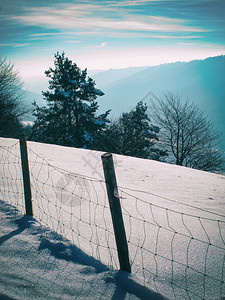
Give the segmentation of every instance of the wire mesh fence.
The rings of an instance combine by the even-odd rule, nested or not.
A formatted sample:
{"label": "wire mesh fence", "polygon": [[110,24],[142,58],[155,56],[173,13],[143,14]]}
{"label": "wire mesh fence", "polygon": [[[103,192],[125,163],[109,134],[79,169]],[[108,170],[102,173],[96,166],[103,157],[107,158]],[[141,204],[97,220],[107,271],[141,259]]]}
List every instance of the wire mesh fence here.
{"label": "wire mesh fence", "polygon": [[97,179],[80,176],[55,167],[50,164],[29,148],[28,154],[30,158],[30,171],[34,216],[39,220],[41,224],[44,224],[70,240],[82,250],[104,263],[113,268],[118,268],[117,250],[115,244],[113,231],[110,218],[110,212],[105,189],[103,181]]}
{"label": "wire mesh fence", "polygon": [[152,201],[159,199],[159,196],[148,194],[139,192],[130,190],[128,191],[124,188],[120,188],[121,201],[123,210],[123,214],[126,226],[130,256],[132,267],[132,272],[143,279],[144,284],[152,284],[162,295],[164,287],[162,283],[164,281],[169,283],[170,289],[166,291],[168,299],[221,299],[225,292],[225,285],[224,281],[225,277],[225,221],[221,220],[221,216],[200,210],[192,214],[178,211],[157,204]]}
{"label": "wire mesh fence", "polygon": [[[84,253],[69,241],[48,228],[49,227],[42,226],[30,216],[24,216],[13,208],[12,206],[0,200],[0,282],[0,299],[66,299],[112,299],[114,290],[109,288],[107,282],[104,281],[104,273],[107,271],[106,277],[111,275],[105,265]],[[126,299],[135,299],[129,295]]]}
{"label": "wire mesh fence", "polygon": [[[132,273],[141,278],[144,285],[152,286],[156,290],[170,299],[221,299],[225,294],[225,258],[224,254],[225,246],[225,221],[223,215],[190,206],[174,205],[175,199],[164,199],[160,196],[119,186],[119,194],[128,242],[129,256],[132,268]],[[39,222],[70,240],[79,248],[96,259],[114,269],[119,269],[115,239],[105,185],[104,181],[99,179],[72,173],[54,166],[29,147],[28,152],[34,216]],[[9,147],[1,146],[1,196],[3,200],[15,206],[24,213],[22,178],[20,162],[19,144],[17,143]]]}
{"label": "wire mesh fence", "polygon": [[19,142],[14,142],[11,146],[6,146],[0,145],[0,191],[1,199],[16,207],[18,209],[23,213],[25,213],[25,211],[23,185],[21,166],[20,153]]}

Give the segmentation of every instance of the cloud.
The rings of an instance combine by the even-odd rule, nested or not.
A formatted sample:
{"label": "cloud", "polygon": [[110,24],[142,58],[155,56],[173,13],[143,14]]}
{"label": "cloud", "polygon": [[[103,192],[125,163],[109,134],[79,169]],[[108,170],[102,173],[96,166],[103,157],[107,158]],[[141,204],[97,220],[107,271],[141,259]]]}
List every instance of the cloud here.
{"label": "cloud", "polygon": [[[165,39],[202,39],[203,37],[203,35],[182,35],[184,34],[178,35],[173,35],[169,34],[163,35],[155,34],[144,32],[134,32],[120,31],[116,31],[108,30],[107,32],[107,36],[110,37],[129,38],[146,38]],[[98,36],[102,35],[102,32],[98,30],[92,31],[87,30],[85,31],[78,31],[73,33],[74,35],[78,35],[92,36]],[[72,34],[68,32],[64,34]]]}
{"label": "cloud", "polygon": [[[173,18],[139,15],[138,14],[134,15],[125,10],[123,16],[121,16],[121,11],[117,9],[111,11],[109,7],[103,5],[79,4],[64,5],[62,10],[62,6],[48,7],[29,8],[26,13],[27,14],[16,16],[11,16],[12,19],[26,25],[43,27],[51,29],[56,28],[60,31],[67,29],[73,28],[73,30],[99,30],[102,32],[109,30],[117,31],[140,32],[189,32],[193,33],[210,31],[209,30],[198,27],[186,25],[187,21]],[[99,15],[99,11],[104,11],[109,13]],[[114,18],[112,15],[114,12]]]}
{"label": "cloud", "polygon": [[66,43],[73,43],[78,44],[76,43],[81,43],[81,41],[77,40],[67,40]]}
{"label": "cloud", "polygon": [[189,46],[196,45],[195,43],[181,42],[176,44],[181,45],[185,45]]}
{"label": "cloud", "polygon": [[107,47],[105,46],[109,43],[105,42],[102,42],[100,46],[102,48]]}
{"label": "cloud", "polygon": [[139,31],[160,32],[181,32],[179,31],[186,32],[204,32],[205,30],[199,28],[195,28],[178,24],[174,24],[166,22],[155,22],[150,16],[149,18],[149,22],[144,22],[140,20],[135,20],[133,19],[132,21],[128,20],[118,21],[112,20],[108,20],[106,21],[102,19],[95,20],[95,21],[93,25],[98,27],[105,28],[122,30],[133,31]]}
{"label": "cloud", "polygon": [[[180,43],[177,43],[177,45],[188,46],[197,46],[197,44],[195,43],[182,42],[178,42]],[[213,47],[213,45],[211,44],[204,43],[204,47]],[[218,51],[220,51],[219,48]]]}
{"label": "cloud", "polygon": [[44,33],[30,34],[27,36],[32,37],[38,37],[45,36],[54,35],[58,35],[58,33],[54,33],[48,32],[50,33]]}
{"label": "cloud", "polygon": [[1,47],[11,47],[16,48],[29,46],[31,44],[29,43],[7,43],[3,44],[0,44]]}
{"label": "cloud", "polygon": [[107,1],[107,4],[112,5],[110,6],[121,7],[138,6],[152,2],[156,2],[169,1],[167,0],[123,0],[125,1],[121,0],[123,1]]}
{"label": "cloud", "polygon": [[105,48],[108,43],[109,42],[103,42],[99,45],[91,46],[87,46],[84,48],[94,49],[101,48]]}

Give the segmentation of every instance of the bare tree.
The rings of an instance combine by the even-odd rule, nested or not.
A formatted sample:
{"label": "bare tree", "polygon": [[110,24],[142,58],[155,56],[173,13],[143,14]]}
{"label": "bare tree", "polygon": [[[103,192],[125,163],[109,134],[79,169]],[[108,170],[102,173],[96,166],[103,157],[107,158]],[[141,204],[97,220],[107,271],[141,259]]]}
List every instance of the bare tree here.
{"label": "bare tree", "polygon": [[157,124],[161,129],[161,140],[163,140],[166,150],[174,157],[176,165],[184,165],[193,168],[209,171],[221,171],[223,164],[223,158],[217,149],[218,141],[220,134],[217,129],[214,128],[211,122],[199,109],[195,104],[188,101],[182,101],[180,96],[170,93],[166,93],[163,100],[157,100],[157,103],[153,103],[152,108],[153,112],[152,117],[157,123]]}
{"label": "bare tree", "polygon": [[17,137],[18,134],[22,127],[21,122],[20,124],[20,119],[27,111],[21,101],[23,94],[22,88],[23,84],[20,78],[18,71],[15,70],[14,65],[8,62],[4,59],[0,57],[0,136],[9,137]]}

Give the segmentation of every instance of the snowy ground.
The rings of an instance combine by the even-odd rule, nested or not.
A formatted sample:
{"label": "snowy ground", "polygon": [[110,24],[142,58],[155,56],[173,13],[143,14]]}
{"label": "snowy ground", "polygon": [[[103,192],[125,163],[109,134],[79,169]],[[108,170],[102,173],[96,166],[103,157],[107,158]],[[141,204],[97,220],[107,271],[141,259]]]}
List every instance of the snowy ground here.
{"label": "snowy ground", "polygon": [[[225,294],[224,276],[225,272],[224,248],[225,232],[225,176],[170,165],[153,161],[115,155],[114,160],[125,226],[127,235],[132,272],[142,285],[161,294],[170,299],[221,299]],[[100,152],[28,142],[28,151],[31,177],[34,217],[43,225],[47,226],[62,235],[87,254],[111,268],[118,269],[118,261],[111,220],[105,188]],[[23,195],[19,151],[19,146],[16,140],[8,139],[0,139],[1,150],[0,155],[2,166],[0,188],[0,199],[17,206],[20,211],[24,213]],[[58,240],[47,240],[43,247],[51,252]],[[88,299],[88,290],[82,292],[80,298]],[[115,271],[110,271],[113,278],[119,278]],[[113,290],[108,298],[117,299],[125,299],[120,297],[113,298]],[[94,277],[98,280],[100,275],[95,273]],[[133,297],[135,293],[127,294],[127,297]],[[98,296],[91,297],[98,300]],[[104,272],[100,274],[105,278]]]}
{"label": "snowy ground", "polygon": [[92,258],[88,256],[73,245],[58,235],[45,228],[41,227],[33,218],[16,213],[15,210],[4,202],[0,201],[0,226],[1,230],[0,243],[0,300],[15,299],[21,300],[30,299],[110,299],[118,300],[127,299],[164,299],[163,297],[144,287],[139,284],[134,276],[129,275],[125,272],[110,271],[107,267]]}

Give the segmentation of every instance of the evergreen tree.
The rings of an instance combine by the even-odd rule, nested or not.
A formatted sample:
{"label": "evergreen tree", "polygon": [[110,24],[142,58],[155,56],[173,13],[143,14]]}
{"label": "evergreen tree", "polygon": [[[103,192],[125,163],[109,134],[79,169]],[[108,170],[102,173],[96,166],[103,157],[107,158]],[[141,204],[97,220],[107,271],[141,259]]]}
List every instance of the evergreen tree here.
{"label": "evergreen tree", "polygon": [[98,105],[96,99],[98,96],[102,96],[105,94],[100,90],[95,88],[95,83],[92,78],[87,77],[87,69],[82,71],[79,67],[65,56],[64,52],[61,54],[57,52],[54,63],[55,67],[45,71],[46,76],[50,78],[49,83],[49,91],[42,92],[47,104],[48,105],[40,108],[35,102],[35,107],[34,114],[37,118],[34,124],[31,139],[38,141],[76,147],[91,148],[95,141],[101,133],[107,126],[109,110],[103,114],[97,116]]}
{"label": "evergreen tree", "polygon": [[166,154],[164,151],[160,150],[157,144],[158,139],[157,134],[159,132],[159,128],[155,126],[151,125],[150,120],[147,113],[147,106],[140,101],[133,110],[127,113],[123,113],[121,117],[108,128],[105,133],[105,137],[103,150],[124,155],[127,155],[142,158],[147,158],[152,159],[159,160],[161,156],[165,156]]}

